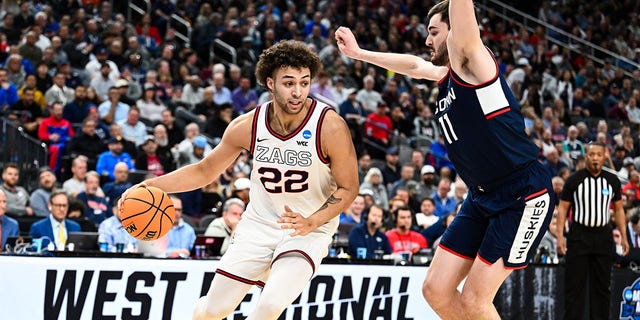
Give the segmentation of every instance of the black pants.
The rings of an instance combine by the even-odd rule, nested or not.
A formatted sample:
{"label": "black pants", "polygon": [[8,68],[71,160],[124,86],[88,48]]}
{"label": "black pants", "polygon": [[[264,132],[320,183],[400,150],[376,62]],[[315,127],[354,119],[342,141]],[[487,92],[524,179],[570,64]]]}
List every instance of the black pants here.
{"label": "black pants", "polygon": [[611,270],[613,263],[613,240],[611,227],[591,228],[573,223],[567,238],[567,247],[565,281],[565,314],[564,319],[571,320],[584,320],[586,315],[585,313],[588,309],[589,319],[609,319],[611,290],[610,286]]}

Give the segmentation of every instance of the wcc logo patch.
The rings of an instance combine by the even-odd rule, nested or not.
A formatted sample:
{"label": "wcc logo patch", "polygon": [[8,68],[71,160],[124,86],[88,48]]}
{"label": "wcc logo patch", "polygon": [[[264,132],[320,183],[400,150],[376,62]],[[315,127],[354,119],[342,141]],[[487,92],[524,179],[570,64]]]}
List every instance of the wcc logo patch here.
{"label": "wcc logo patch", "polygon": [[620,310],[619,319],[627,319],[640,320],[640,278],[637,278],[631,286],[627,287],[623,290],[622,295],[623,300],[620,304]]}

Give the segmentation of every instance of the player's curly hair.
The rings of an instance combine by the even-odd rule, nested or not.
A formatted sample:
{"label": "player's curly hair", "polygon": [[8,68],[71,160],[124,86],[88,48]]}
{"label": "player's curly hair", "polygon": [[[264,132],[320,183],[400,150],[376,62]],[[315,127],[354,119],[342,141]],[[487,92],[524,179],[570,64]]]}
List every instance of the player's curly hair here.
{"label": "player's curly hair", "polygon": [[309,68],[312,80],[322,68],[322,63],[318,56],[313,52],[302,42],[291,40],[286,40],[278,43],[263,51],[256,66],[255,75],[257,80],[260,85],[266,88],[266,82],[267,78],[276,76],[273,74],[279,69],[285,67],[290,67],[298,69],[305,68]]}

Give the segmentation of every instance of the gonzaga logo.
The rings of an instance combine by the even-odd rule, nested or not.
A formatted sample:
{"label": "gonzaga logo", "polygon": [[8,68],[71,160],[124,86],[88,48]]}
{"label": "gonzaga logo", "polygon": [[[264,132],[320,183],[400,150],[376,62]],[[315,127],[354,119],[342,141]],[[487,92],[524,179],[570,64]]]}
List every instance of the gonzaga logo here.
{"label": "gonzaga logo", "polygon": [[623,290],[622,296],[623,300],[620,306],[620,314],[619,319],[627,319],[640,320],[640,278],[637,278],[631,286],[627,287]]}

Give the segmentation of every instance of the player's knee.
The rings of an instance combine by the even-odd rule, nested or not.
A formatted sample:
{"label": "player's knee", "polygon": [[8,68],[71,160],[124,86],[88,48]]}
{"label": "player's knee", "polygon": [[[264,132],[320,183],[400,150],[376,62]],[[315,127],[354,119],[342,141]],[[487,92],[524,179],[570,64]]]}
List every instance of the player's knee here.
{"label": "player's knee", "polygon": [[439,309],[442,307],[447,305],[449,298],[444,292],[443,288],[439,284],[428,277],[423,283],[422,288],[422,292],[423,296],[430,306],[435,310]]}
{"label": "player's knee", "polygon": [[471,315],[478,314],[484,314],[484,307],[487,302],[485,297],[483,297],[475,292],[468,291],[464,291],[461,295],[461,303],[462,307],[465,311],[465,314]]}

